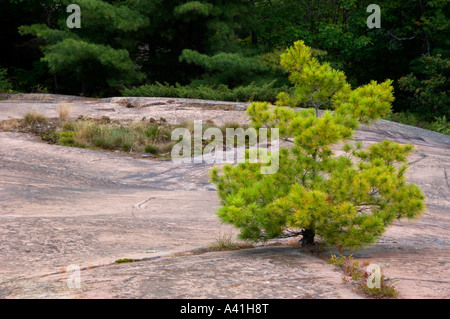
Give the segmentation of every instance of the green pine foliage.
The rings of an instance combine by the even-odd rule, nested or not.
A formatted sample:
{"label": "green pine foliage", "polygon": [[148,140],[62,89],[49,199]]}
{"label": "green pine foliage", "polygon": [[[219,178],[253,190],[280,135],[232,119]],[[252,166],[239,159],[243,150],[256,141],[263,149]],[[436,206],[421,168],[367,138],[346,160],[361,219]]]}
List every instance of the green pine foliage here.
{"label": "green pine foliage", "polygon": [[279,94],[284,91],[292,90],[288,86],[277,87],[273,85],[273,82],[266,84],[259,85],[252,83],[232,88],[226,85],[208,85],[200,84],[182,85],[178,84],[172,85],[165,83],[166,84],[158,83],[145,85],[138,87],[122,90],[122,96],[143,97],[163,97],[186,98],[225,101],[239,102],[260,101],[266,101],[275,102]]}
{"label": "green pine foliage", "polygon": [[193,15],[208,16],[211,14],[212,10],[215,7],[210,3],[205,3],[197,1],[189,1],[189,2],[181,4],[176,7],[175,6],[174,12],[175,16],[182,16],[186,18],[184,19],[189,19]]}
{"label": "green pine foliage", "polygon": [[[369,14],[366,10],[372,0],[257,0],[251,1],[229,0],[81,0],[74,2],[81,7],[81,29],[69,29],[66,25],[68,0],[41,0],[35,1],[7,0],[2,2],[0,17],[0,42],[3,48],[0,65],[8,69],[8,78],[15,90],[26,92],[45,92],[103,97],[119,94],[123,89],[153,83],[181,84],[189,91],[198,86],[203,91],[220,90],[216,95],[221,95],[225,85],[231,90],[239,87],[262,86],[272,83],[271,87],[280,88],[288,84],[285,69],[280,65],[278,52],[293,44],[298,39],[303,39],[306,45],[311,46],[311,63],[320,64],[320,76],[330,73],[335,80],[342,82],[342,73],[354,89],[375,79],[379,83],[391,78],[397,93],[393,106],[395,112],[415,113],[419,120],[431,123],[445,115],[448,120],[448,80],[448,60],[450,51],[449,22],[448,17],[450,2],[446,0],[399,1],[380,0],[376,3],[382,8],[381,29],[369,29],[365,23]],[[310,97],[299,88],[290,101],[298,106],[324,108],[330,108],[332,104],[326,97],[329,89],[337,89],[333,83],[323,83],[327,76],[310,81],[310,85],[320,85],[321,90]],[[308,73],[306,65],[303,76]]]}
{"label": "green pine foliage", "polygon": [[194,64],[202,68],[210,74],[214,75],[210,82],[214,82],[227,85],[236,86],[244,83],[247,84],[258,76],[264,76],[264,74],[269,72],[269,66],[262,63],[258,57],[246,57],[236,53],[226,53],[222,52],[212,56],[201,54],[196,51],[185,49],[180,56],[180,61],[183,61],[189,64]]}
{"label": "green pine foliage", "polygon": [[415,61],[413,70],[416,71],[399,79],[400,89],[408,94],[407,100],[409,104],[411,112],[420,113],[424,119],[432,120],[436,117],[440,117],[445,116],[450,118],[450,59],[444,58],[440,53],[435,56],[423,56]]}
{"label": "green pine foliage", "polygon": [[12,86],[7,77],[7,71],[6,69],[0,68],[0,93],[7,92],[9,92],[12,88]]}
{"label": "green pine foliage", "polygon": [[[69,29],[66,25],[67,15],[60,12],[57,27],[52,28],[44,24],[36,24],[20,27],[19,32],[23,35],[32,35],[44,40],[42,62],[46,62],[50,72],[61,79],[67,80],[72,86],[75,81],[83,95],[89,92],[107,87],[120,87],[126,84],[130,84],[144,79],[144,74],[138,70],[137,65],[130,56],[128,49],[132,46],[126,40],[129,35],[148,25],[148,19],[137,12],[119,4],[112,4],[98,0],[81,0],[77,2],[82,11],[81,28]],[[70,0],[58,1],[64,7],[72,3]],[[103,18],[98,17],[100,11]]]}
{"label": "green pine foliage", "polygon": [[[236,166],[226,165],[221,172],[216,168],[212,169],[211,179],[216,185],[222,206],[217,213],[221,220],[240,229],[240,238],[256,240],[273,238],[282,235],[287,228],[299,229],[310,237],[302,241],[304,245],[311,243],[317,235],[327,244],[336,246],[341,249],[356,249],[375,242],[393,222],[401,218],[413,219],[418,217],[424,209],[424,196],[419,187],[406,181],[407,157],[413,150],[413,145],[402,145],[389,141],[384,141],[364,149],[361,143],[350,141],[360,123],[368,124],[390,113],[393,100],[393,89],[389,80],[379,84],[375,81],[352,90],[342,73],[334,70],[328,65],[321,64],[310,56],[310,49],[301,41],[297,41],[282,57],[282,64],[289,68],[295,88],[295,94],[281,94],[280,99],[275,105],[265,102],[254,102],[247,111],[255,128],[280,128],[280,138],[288,138],[293,141],[292,147],[279,149],[279,170],[273,175],[261,175],[261,163],[243,163]],[[284,100],[293,100],[292,105],[310,101],[310,109],[298,110],[283,106]],[[333,110],[327,110],[317,117],[318,105],[330,105]],[[340,156],[337,150],[337,145],[341,145]]]}

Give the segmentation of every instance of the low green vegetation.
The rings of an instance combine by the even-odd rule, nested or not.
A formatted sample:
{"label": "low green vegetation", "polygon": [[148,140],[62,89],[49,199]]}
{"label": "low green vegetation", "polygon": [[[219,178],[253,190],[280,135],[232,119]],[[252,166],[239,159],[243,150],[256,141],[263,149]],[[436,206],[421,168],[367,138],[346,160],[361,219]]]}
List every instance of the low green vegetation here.
{"label": "low green vegetation", "polygon": [[407,110],[420,116],[421,120],[432,122],[435,118],[450,117],[450,59],[445,57],[441,54],[437,54],[433,56],[425,55],[414,61],[411,68],[411,73],[399,79],[399,93],[405,94],[406,98],[404,102],[408,104]]}
{"label": "low green vegetation", "polygon": [[131,263],[136,261],[133,259],[125,258],[121,258],[123,259],[119,259],[114,262],[116,264]]}
{"label": "low green vegetation", "polygon": [[131,123],[127,125],[116,123],[99,123],[94,120],[84,120],[65,123],[60,130],[55,131],[57,145],[72,146],[84,148],[93,148],[114,151],[150,153],[156,155],[167,155],[175,143],[171,139],[171,133],[172,129],[170,126],[161,124],[144,122],[136,123]]}
{"label": "low green vegetation", "polygon": [[347,282],[351,282],[355,283],[357,290],[366,295],[377,299],[398,297],[399,293],[394,285],[398,282],[387,278],[383,275],[382,269],[381,268],[380,287],[376,287],[370,288],[367,283],[369,276],[372,274],[366,270],[370,263],[371,262],[362,262],[353,259],[353,256],[342,256],[344,255],[337,256],[332,254],[330,259],[327,260],[327,262],[342,269],[344,272],[343,280]]}
{"label": "low green vegetation", "polygon": [[10,82],[7,77],[7,70],[3,68],[0,68],[0,93],[8,93],[10,92],[12,88],[12,84]]}
{"label": "low green vegetation", "polygon": [[82,9],[81,28],[68,29],[67,25],[69,0],[46,0],[28,1],[26,6],[23,0],[7,0],[2,2],[0,23],[2,50],[0,58],[0,92],[26,92],[80,95],[94,97],[107,97],[120,95],[179,97],[235,101],[266,101],[274,103],[279,92],[292,90],[285,72],[280,66],[280,52],[300,39],[312,48],[313,54],[323,63],[327,62],[336,70],[344,72],[353,88],[366,84],[373,80],[381,82],[391,78],[395,90],[394,113],[409,112],[416,114],[418,120],[440,127],[442,123],[434,124],[436,118],[450,118],[449,97],[450,49],[448,19],[450,4],[448,0],[395,1],[389,0],[377,0],[382,12],[382,28],[370,29],[365,22],[371,13],[366,11],[372,0],[256,0],[252,1],[230,0],[176,0],[170,1],[150,0],[117,1],[95,0],[80,0],[76,2]]}
{"label": "low green vegetation", "polygon": [[[116,151],[136,154],[143,153],[150,154],[158,158],[170,158],[172,149],[182,139],[181,135],[177,140],[172,140],[172,132],[177,128],[186,128],[193,137],[195,126],[193,121],[185,121],[175,125],[167,124],[165,120],[157,121],[152,119],[138,122],[124,121],[113,121],[109,118],[68,120],[68,116],[50,119],[35,111],[26,113],[23,119],[2,121],[0,125],[0,129],[4,131],[14,131],[31,133],[38,135],[45,141],[62,146],[97,149],[111,151]],[[203,152],[213,151],[214,147],[207,148],[204,146],[222,144],[225,149],[228,145],[238,146],[239,139],[234,138],[232,142],[227,140],[227,129],[241,129],[245,131],[249,126],[232,122],[228,122],[222,125],[217,125],[210,121],[202,122],[201,128],[203,135],[209,128],[216,128],[222,133],[223,139],[216,140],[216,136],[212,135],[210,139],[204,136],[201,144]],[[244,141],[246,146],[251,146],[250,136],[246,135]],[[191,153],[194,154],[195,143],[191,143]]]}
{"label": "low green vegetation", "polygon": [[450,135],[450,122],[448,118],[444,115],[441,117],[437,117],[432,121],[425,121],[421,115],[415,113],[405,112],[401,113],[392,113],[387,116],[386,115],[386,119],[392,121],[421,128],[429,130],[448,135]]}
{"label": "low green vegetation", "polygon": [[279,87],[274,87],[272,83],[257,85],[253,83],[248,85],[235,87],[231,89],[226,85],[221,84],[216,86],[210,85],[184,85],[176,84],[174,85],[164,84],[158,83],[150,84],[122,91],[122,96],[145,97],[165,97],[186,98],[212,100],[241,102],[256,101],[275,101],[278,94],[281,92],[290,90],[287,86]]}

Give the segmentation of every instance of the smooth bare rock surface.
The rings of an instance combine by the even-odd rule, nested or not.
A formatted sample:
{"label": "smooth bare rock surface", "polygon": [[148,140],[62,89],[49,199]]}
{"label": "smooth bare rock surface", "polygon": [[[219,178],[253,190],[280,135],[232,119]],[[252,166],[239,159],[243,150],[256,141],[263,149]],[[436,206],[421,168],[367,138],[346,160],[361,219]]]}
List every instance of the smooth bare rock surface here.
{"label": "smooth bare rock surface", "polygon": [[[58,117],[58,107],[63,105],[69,109],[71,117],[76,118],[80,116],[85,116],[99,118],[106,116],[112,119],[129,120],[133,120],[138,121],[144,118],[148,119],[153,118],[157,120],[163,118],[169,123],[176,124],[187,120],[192,121],[197,120],[201,120],[205,121],[210,120],[219,125],[229,122],[245,123],[248,119],[244,112],[246,105],[241,103],[210,101],[187,99],[165,98],[117,98],[97,99],[52,95],[26,94],[24,95],[13,95],[8,99],[1,102],[0,121],[13,118],[22,118],[27,112],[32,111],[40,112],[47,117]],[[126,103],[132,103],[133,107],[127,107]]]}
{"label": "smooth bare rock surface", "polygon": [[[354,258],[363,261],[367,261],[381,265],[386,276],[398,280],[397,286],[402,298],[450,298],[450,173],[450,144],[442,144],[436,141],[430,141],[431,146],[425,146],[426,142],[415,142],[416,150],[409,160],[408,180],[418,185],[425,192],[427,209],[423,216],[416,221],[397,221],[374,246],[354,253]],[[360,132],[358,138],[364,139],[364,132]],[[413,136],[411,142],[418,137]]]}
{"label": "smooth bare rock surface", "polygon": [[[80,289],[68,289],[66,284],[70,274],[55,274],[37,278],[20,280],[16,286],[20,294],[12,291],[10,297],[14,298],[18,296],[26,298],[38,296],[47,297],[42,294],[52,292],[54,296],[62,298],[144,298],[148,299],[167,298],[173,299],[222,298],[232,299],[237,298],[287,299],[302,298],[344,298],[360,299],[360,296],[343,285],[341,272],[332,268],[322,260],[300,252],[297,248],[287,247],[264,247],[234,251],[215,252],[179,257],[166,256],[145,261],[117,264],[83,270],[81,277],[82,283]],[[33,289],[28,293],[25,287],[45,287],[40,291]]]}
{"label": "smooth bare rock surface", "polygon": [[[63,147],[44,143],[35,137],[22,133],[0,132],[0,298],[359,298],[349,285],[343,284],[341,272],[321,259],[291,247],[261,247],[236,251],[197,253],[181,253],[209,246],[219,233],[236,232],[230,226],[221,224],[215,214],[220,204],[213,185],[208,180],[209,164],[186,164],[129,157],[114,153]],[[355,253],[355,258],[381,264],[386,276],[399,279],[398,288],[402,298],[450,298],[450,138],[444,135],[386,121],[380,121],[370,127],[362,127],[355,138],[368,145],[386,139],[416,145],[416,150],[410,158],[409,180],[422,188],[427,196],[427,212],[415,223],[399,221],[373,246]],[[219,125],[229,122],[247,123],[246,104],[166,98],[123,98],[99,99],[49,95],[16,95],[0,102],[0,120],[23,117],[30,110],[38,111],[48,117],[57,117],[60,104],[69,105],[71,117],[104,117],[135,120],[164,118],[168,123],[179,123],[184,120],[210,120]],[[67,287],[67,267],[72,264],[81,266],[81,289]],[[113,264],[121,258],[144,259],[138,262]]]}

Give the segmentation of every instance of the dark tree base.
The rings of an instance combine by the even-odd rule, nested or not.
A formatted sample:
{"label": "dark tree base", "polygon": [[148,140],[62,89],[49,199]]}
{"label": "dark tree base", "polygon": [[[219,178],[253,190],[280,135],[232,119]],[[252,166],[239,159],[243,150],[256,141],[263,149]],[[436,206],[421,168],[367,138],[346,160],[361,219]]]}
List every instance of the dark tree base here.
{"label": "dark tree base", "polygon": [[313,230],[306,229],[301,231],[302,239],[301,238],[300,243],[302,247],[313,246],[314,244],[315,231]]}

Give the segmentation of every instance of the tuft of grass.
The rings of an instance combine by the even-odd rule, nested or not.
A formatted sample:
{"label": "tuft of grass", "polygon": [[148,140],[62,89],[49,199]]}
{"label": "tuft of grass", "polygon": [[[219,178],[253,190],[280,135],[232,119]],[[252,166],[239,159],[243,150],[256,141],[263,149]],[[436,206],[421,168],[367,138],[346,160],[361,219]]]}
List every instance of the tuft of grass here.
{"label": "tuft of grass", "polygon": [[23,119],[26,125],[27,124],[31,124],[31,125],[39,123],[46,123],[48,120],[44,115],[38,112],[34,111],[31,111],[26,113]]}
{"label": "tuft of grass", "polygon": [[360,291],[368,296],[379,299],[386,298],[394,298],[398,297],[399,293],[394,285],[398,282],[396,281],[387,279],[381,272],[380,284],[380,288],[375,287],[371,288],[367,285],[367,280],[371,274],[367,270],[367,268],[370,264],[370,262],[361,262],[353,259],[353,255],[347,256],[337,256],[332,254],[330,259],[327,260],[328,263],[341,268],[344,272],[343,280],[346,282],[354,282],[359,290]]}
{"label": "tuft of grass", "polygon": [[81,144],[88,145],[89,145],[92,140],[99,136],[100,136],[104,135],[102,131],[102,126],[99,125],[94,122],[90,121],[78,121],[73,123],[73,131],[76,132],[76,141]]}
{"label": "tuft of grass", "polygon": [[112,128],[105,128],[107,133],[105,137],[106,147],[107,149],[116,150],[121,150],[127,152],[131,151],[134,143],[134,137],[132,132],[128,128],[122,127],[114,127]]}
{"label": "tuft of grass", "polygon": [[66,103],[61,103],[58,108],[58,112],[59,118],[60,120],[65,121],[69,120],[70,116],[70,106]]}
{"label": "tuft of grass", "polygon": [[159,129],[158,125],[154,124],[152,124],[145,130],[144,134],[149,138],[156,138],[158,137]]}
{"label": "tuft of grass", "polygon": [[194,121],[190,120],[184,120],[177,125],[182,128],[186,128],[191,134],[194,132]]}
{"label": "tuft of grass", "polygon": [[244,243],[240,243],[233,240],[233,235],[230,233],[224,233],[226,234],[219,233],[216,237],[213,242],[208,248],[214,251],[235,250],[249,248],[253,248],[254,246],[250,244]]}
{"label": "tuft of grass", "polygon": [[9,120],[1,121],[0,124],[0,131],[6,131],[8,132],[13,131],[17,129],[21,126],[21,122],[19,120],[15,119],[11,119]]}
{"label": "tuft of grass", "polygon": [[145,148],[145,153],[149,153],[154,155],[158,154],[160,150],[159,149],[157,146],[153,145],[146,145]]}

